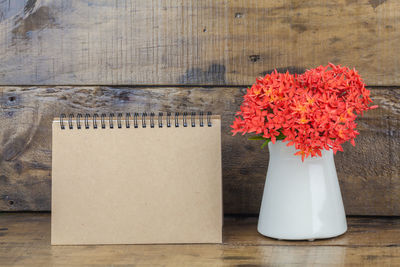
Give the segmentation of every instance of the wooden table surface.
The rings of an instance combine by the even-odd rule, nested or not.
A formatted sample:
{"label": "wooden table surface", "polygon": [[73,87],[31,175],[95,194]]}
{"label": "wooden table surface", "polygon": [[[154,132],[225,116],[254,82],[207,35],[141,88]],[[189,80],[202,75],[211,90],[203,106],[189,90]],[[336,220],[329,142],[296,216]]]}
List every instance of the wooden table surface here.
{"label": "wooden table surface", "polygon": [[225,218],[224,233],[224,244],[176,245],[113,245],[91,246],[50,246],[50,213],[0,213],[0,266],[149,266],[295,266],[400,266],[400,217],[348,217],[349,229],[347,233],[336,238],[311,242],[305,241],[279,241],[261,236],[256,230],[257,217],[246,217],[242,218],[232,217]]}

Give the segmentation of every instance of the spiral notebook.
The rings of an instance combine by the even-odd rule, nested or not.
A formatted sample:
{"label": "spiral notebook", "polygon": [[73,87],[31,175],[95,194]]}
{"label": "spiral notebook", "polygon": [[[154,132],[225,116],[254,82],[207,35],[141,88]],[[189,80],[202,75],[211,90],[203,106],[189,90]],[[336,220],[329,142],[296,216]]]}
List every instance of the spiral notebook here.
{"label": "spiral notebook", "polygon": [[209,114],[173,114],[136,113],[132,114],[77,114],[63,115],[53,120],[52,159],[52,200],[51,243],[55,245],[70,244],[144,244],[167,243],[222,243],[222,209],[221,152],[220,116]]}

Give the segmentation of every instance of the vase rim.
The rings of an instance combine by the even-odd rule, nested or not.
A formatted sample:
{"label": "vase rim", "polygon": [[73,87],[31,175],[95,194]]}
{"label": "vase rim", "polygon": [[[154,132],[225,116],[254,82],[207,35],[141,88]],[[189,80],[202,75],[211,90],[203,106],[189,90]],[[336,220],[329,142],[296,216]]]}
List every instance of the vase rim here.
{"label": "vase rim", "polygon": [[[269,142],[268,145],[269,152],[271,152],[271,149],[282,151],[286,151],[291,153],[294,155],[298,150],[296,149],[294,144],[287,146],[288,141],[278,140],[276,140],[275,143]],[[326,150],[327,149],[322,149],[321,152],[323,156],[326,154],[332,154],[333,156],[333,152],[332,149]],[[321,158],[321,156],[317,156],[311,157],[312,156],[306,158],[312,158],[314,159]],[[297,159],[297,157],[302,158],[299,156],[295,156]]]}

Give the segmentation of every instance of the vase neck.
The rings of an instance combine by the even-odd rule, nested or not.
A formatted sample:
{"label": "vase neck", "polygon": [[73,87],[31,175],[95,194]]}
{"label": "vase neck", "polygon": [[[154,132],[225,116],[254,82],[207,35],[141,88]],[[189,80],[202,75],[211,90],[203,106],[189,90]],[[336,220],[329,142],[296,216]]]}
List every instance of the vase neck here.
{"label": "vase neck", "polygon": [[[276,141],[274,145],[271,141],[268,145],[269,150],[270,158],[286,159],[299,160],[301,161],[301,156],[297,155],[293,155],[297,152],[294,145],[288,146],[287,147],[287,142],[280,141]],[[309,157],[304,160],[306,161],[313,161],[326,158],[328,157],[332,157],[333,159],[333,154],[332,150],[325,150],[321,151],[322,155],[321,157],[319,156],[313,157],[309,156]]]}

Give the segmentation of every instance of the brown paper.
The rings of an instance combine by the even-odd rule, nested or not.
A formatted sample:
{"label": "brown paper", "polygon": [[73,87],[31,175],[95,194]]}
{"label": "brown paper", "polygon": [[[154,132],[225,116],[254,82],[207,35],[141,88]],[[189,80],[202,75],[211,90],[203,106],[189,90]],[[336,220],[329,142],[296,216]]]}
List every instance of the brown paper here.
{"label": "brown paper", "polygon": [[110,129],[107,122],[106,129],[101,129],[99,118],[97,121],[99,128],[94,130],[91,120],[89,129],[76,129],[76,121],[72,121],[74,129],[69,129],[67,121],[65,130],[61,129],[59,120],[53,120],[52,169],[52,205],[51,244],[131,244],[158,243],[222,243],[222,202],[220,116],[212,116],[212,127],[199,127],[199,121],[192,128],[188,120],[188,127],[175,127],[173,119],[171,127],[159,128],[157,122],[154,128],[149,128],[149,120],[146,128],[134,128],[131,121],[131,128],[125,128],[125,121],[122,121],[123,128],[118,129],[116,119],[114,123],[114,129]]}

